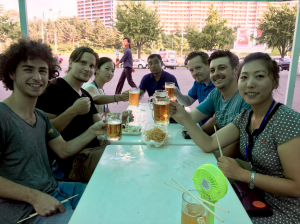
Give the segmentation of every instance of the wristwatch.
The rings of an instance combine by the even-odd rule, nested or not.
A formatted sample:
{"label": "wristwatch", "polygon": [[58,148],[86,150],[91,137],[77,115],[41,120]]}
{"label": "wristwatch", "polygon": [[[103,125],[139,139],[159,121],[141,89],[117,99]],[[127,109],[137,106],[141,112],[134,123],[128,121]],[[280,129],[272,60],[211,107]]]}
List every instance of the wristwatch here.
{"label": "wristwatch", "polygon": [[254,183],[254,178],[256,173],[257,172],[253,171],[252,170],[251,179],[249,186],[250,189],[254,189],[255,188]]}

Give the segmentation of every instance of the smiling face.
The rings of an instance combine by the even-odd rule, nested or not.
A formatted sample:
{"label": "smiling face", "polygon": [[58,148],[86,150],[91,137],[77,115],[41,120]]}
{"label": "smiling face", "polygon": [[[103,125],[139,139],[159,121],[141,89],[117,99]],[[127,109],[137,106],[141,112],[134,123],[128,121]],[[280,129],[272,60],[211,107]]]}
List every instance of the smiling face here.
{"label": "smiling face", "polygon": [[236,70],[231,67],[230,62],[228,57],[223,57],[212,60],[210,63],[210,78],[216,88],[220,89],[220,90],[228,88],[232,82],[236,82],[235,74]]}
{"label": "smiling face", "polygon": [[188,61],[187,64],[188,68],[191,73],[193,78],[199,83],[204,82],[207,84],[210,82],[210,77],[209,66],[204,64],[200,56],[196,56]]}
{"label": "smiling face", "polygon": [[243,66],[238,82],[238,86],[240,94],[245,101],[250,105],[254,105],[264,103],[272,98],[272,92],[274,88],[274,83],[272,79],[269,75],[269,71],[263,61],[256,60],[247,63]]}
{"label": "smiling face", "polygon": [[69,72],[72,76],[74,78],[81,82],[88,82],[92,75],[94,74],[95,70],[96,59],[94,55],[90,53],[86,52],[85,51],[82,55],[81,59],[76,62],[73,62],[71,61],[69,66],[70,68]]}
{"label": "smiling face", "polygon": [[115,69],[114,64],[113,62],[108,62],[104,63],[98,70],[97,68],[96,75],[97,76],[99,76],[100,80],[104,83],[106,83],[112,80],[112,77],[113,79]]}
{"label": "smiling face", "polygon": [[18,65],[15,72],[11,74],[10,73],[10,78],[14,81],[13,86],[14,84],[14,91],[18,91],[23,93],[25,95],[32,98],[35,98],[39,96],[43,93],[47,86],[49,78],[49,74],[48,65],[45,61],[39,58],[36,58],[36,59],[24,61],[21,61]]}
{"label": "smiling face", "polygon": [[159,59],[158,57],[155,57],[148,59],[148,64],[150,71],[154,74],[159,74],[162,70],[162,63]]}

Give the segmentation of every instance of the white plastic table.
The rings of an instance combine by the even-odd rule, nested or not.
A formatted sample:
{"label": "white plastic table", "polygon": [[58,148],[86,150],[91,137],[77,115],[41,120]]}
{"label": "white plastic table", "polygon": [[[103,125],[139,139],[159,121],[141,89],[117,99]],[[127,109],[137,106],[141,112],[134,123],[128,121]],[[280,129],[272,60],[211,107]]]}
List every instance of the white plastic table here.
{"label": "white plastic table", "polygon": [[[144,127],[148,122],[154,122],[152,116],[152,112],[150,108],[148,103],[141,103],[137,109],[133,109],[133,113],[135,117],[135,121],[129,124],[132,125],[136,125]],[[188,145],[195,146],[195,144],[193,140],[189,139],[184,139],[183,134],[182,136],[182,131],[185,130],[183,126],[179,124],[175,124],[171,123],[168,126],[169,135],[170,134],[171,134],[173,138],[171,145]],[[145,145],[141,138],[141,135],[132,136],[126,135],[122,135],[122,140],[114,142],[111,142],[111,145]]]}
{"label": "white plastic table", "polygon": [[[103,223],[108,224],[180,224],[181,220],[181,211],[182,193],[164,184],[166,182],[176,186],[176,184],[170,179],[173,178],[188,189],[194,189],[192,177],[196,169],[203,164],[210,163],[216,165],[217,161],[212,153],[205,153],[196,146],[167,146],[163,148],[148,148],[144,145],[140,146],[136,145],[131,146],[127,145],[111,146],[110,144],[105,150],[70,221],[69,224],[80,224],[84,223],[95,224]],[[228,191],[224,198],[217,202],[218,205],[230,211],[228,214],[216,208],[216,213],[224,220],[224,224],[251,224],[252,222],[241,204],[230,184],[228,182]],[[219,224],[222,222],[215,218],[215,224]]]}

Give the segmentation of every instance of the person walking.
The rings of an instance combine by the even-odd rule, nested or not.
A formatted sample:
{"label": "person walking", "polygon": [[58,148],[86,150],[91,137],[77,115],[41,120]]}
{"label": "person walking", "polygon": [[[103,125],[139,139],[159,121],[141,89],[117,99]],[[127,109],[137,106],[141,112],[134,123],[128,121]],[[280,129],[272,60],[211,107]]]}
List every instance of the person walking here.
{"label": "person walking", "polygon": [[124,68],[119,80],[117,86],[115,93],[116,94],[121,94],[124,84],[126,77],[128,82],[131,87],[137,87],[135,83],[133,82],[132,77],[132,72],[134,72],[133,65],[133,61],[131,49],[130,45],[131,41],[128,37],[125,37],[123,40],[123,44],[125,48],[124,54],[122,58],[114,65],[117,66],[121,63],[123,63],[123,68]]}

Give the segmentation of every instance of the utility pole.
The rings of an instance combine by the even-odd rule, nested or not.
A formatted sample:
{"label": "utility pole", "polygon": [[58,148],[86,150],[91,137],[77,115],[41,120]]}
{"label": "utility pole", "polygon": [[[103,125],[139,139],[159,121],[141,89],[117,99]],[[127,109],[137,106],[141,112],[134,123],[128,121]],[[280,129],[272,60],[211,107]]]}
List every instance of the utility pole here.
{"label": "utility pole", "polygon": [[57,53],[57,43],[56,32],[54,33],[55,41],[55,53]]}
{"label": "utility pole", "polygon": [[181,48],[181,65],[183,65],[183,59],[182,55],[183,45],[183,27],[182,30],[182,35]]}
{"label": "utility pole", "polygon": [[44,39],[43,26],[43,21],[41,25],[42,25],[42,43],[44,43]]}
{"label": "utility pole", "polygon": [[173,36],[172,38],[172,52],[173,50]]}
{"label": "utility pole", "polygon": [[152,43],[152,47],[151,54],[153,54],[153,40]]}
{"label": "utility pole", "polygon": [[73,37],[73,51],[74,49],[74,35]]}

